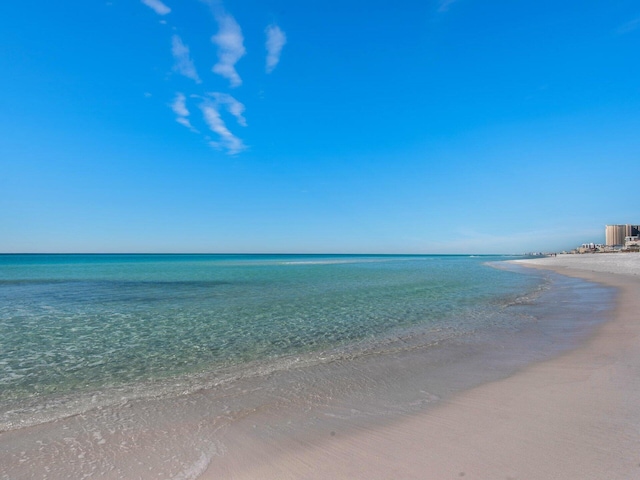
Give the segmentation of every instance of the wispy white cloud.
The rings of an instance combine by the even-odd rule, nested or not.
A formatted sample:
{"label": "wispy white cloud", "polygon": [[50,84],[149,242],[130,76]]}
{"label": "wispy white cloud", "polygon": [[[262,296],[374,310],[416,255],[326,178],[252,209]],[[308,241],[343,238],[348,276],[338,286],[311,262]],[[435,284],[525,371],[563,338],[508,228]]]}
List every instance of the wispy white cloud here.
{"label": "wispy white cloud", "polygon": [[224,106],[229,113],[235,117],[238,124],[242,126],[247,126],[246,120],[243,115],[245,108],[243,104],[230,95],[225,93],[213,92],[208,94],[215,100],[216,107],[220,106]]}
{"label": "wispy white cloud", "polygon": [[192,125],[187,117],[191,114],[190,113],[186,105],[186,98],[184,94],[178,92],[171,106],[172,110],[176,115],[176,121],[196,133],[199,133]]}
{"label": "wispy white cloud", "polygon": [[[245,109],[244,105],[229,94],[218,92],[211,92],[205,97],[197,95],[191,95],[192,98],[200,101],[199,107],[202,113],[204,121],[209,129],[219,137],[218,141],[213,141],[205,134],[205,138],[212,147],[224,150],[230,155],[234,155],[246,149],[243,141],[232,133],[226,125],[221,115],[227,112],[234,117],[239,125],[246,126],[246,120],[243,115]],[[176,116],[176,122],[188,128],[195,133],[202,133],[194,127],[189,119],[190,112],[187,106],[187,97],[178,91],[170,107]]]}
{"label": "wispy white cloud", "polygon": [[640,18],[636,18],[638,19],[633,20],[622,25],[616,30],[618,34],[626,34],[640,27]]}
{"label": "wispy white cloud", "polygon": [[172,53],[175,61],[174,70],[188,78],[192,79],[197,83],[201,83],[201,82],[192,59],[190,58],[189,49],[182,41],[178,35],[173,35],[172,40]]}
{"label": "wispy white cloud", "polygon": [[458,0],[440,0],[438,11],[442,13],[448,11],[451,5],[457,1]]}
{"label": "wispy white cloud", "polygon": [[141,0],[141,2],[155,11],[159,15],[165,15],[171,12],[171,9],[160,0]]}
{"label": "wispy white cloud", "polygon": [[206,102],[201,105],[201,108],[204,119],[210,130],[218,135],[221,141],[217,142],[210,142],[210,145],[216,148],[225,148],[228,154],[233,155],[238,153],[246,149],[246,147],[240,139],[231,133],[223,121],[217,108],[213,103]]}
{"label": "wispy white cloud", "polygon": [[172,109],[176,115],[184,117],[191,115],[186,106],[186,96],[182,93],[178,92],[171,106]]}
{"label": "wispy white cloud", "polygon": [[212,41],[218,48],[218,62],[213,66],[212,71],[217,74],[229,80],[232,88],[241,85],[242,81],[235,68],[235,65],[246,52],[243,43],[244,39],[242,33],[241,28],[232,16],[226,13],[218,13],[216,17],[219,29],[218,33],[212,37]]}
{"label": "wispy white cloud", "polygon": [[286,42],[287,41],[285,33],[276,25],[271,25],[266,28],[265,32],[267,37],[265,46],[267,51],[266,66],[266,72],[271,73],[279,62],[282,49]]}
{"label": "wispy white cloud", "polygon": [[197,133],[197,132],[188,119],[184,117],[177,117],[176,120],[176,122],[184,126]]}

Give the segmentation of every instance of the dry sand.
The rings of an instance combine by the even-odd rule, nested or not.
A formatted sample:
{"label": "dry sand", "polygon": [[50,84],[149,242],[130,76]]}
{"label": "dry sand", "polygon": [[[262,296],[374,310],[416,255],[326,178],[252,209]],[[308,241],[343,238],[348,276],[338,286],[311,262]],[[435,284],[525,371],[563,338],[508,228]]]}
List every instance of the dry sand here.
{"label": "dry sand", "polygon": [[564,256],[520,262],[529,266],[552,269],[560,273],[610,285],[618,289],[616,309],[611,318],[581,347],[551,360],[533,365],[508,378],[466,391],[421,414],[408,417],[388,425],[325,436],[325,440],[309,442],[303,436],[274,443],[255,437],[248,428],[228,439],[227,454],[211,463],[201,478],[268,479],[325,479],[347,478],[380,479],[621,479],[640,478],[640,313],[640,255],[631,254]]}

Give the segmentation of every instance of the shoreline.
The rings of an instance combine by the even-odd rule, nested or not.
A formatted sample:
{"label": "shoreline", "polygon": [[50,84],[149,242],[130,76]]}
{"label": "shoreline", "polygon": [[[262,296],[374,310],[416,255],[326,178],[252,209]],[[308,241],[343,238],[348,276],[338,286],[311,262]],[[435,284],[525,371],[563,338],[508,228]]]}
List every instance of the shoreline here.
{"label": "shoreline", "polygon": [[199,478],[267,479],[300,478],[366,478],[370,479],[397,478],[511,478],[542,479],[559,478],[625,479],[640,475],[640,455],[636,452],[640,439],[640,343],[640,325],[636,324],[636,312],[640,311],[640,278],[631,274],[640,257],[627,257],[636,263],[629,270],[600,259],[604,266],[591,264],[586,257],[571,258],[572,268],[562,264],[564,259],[517,261],[521,265],[548,270],[616,288],[618,292],[612,317],[603,324],[581,345],[552,359],[532,364],[504,379],[483,384],[455,395],[430,409],[377,427],[352,430],[343,436],[332,432],[325,440],[309,442],[306,438],[290,438],[274,445],[253,436],[250,427],[225,440],[231,450],[240,449],[245,454],[220,456],[202,469]]}

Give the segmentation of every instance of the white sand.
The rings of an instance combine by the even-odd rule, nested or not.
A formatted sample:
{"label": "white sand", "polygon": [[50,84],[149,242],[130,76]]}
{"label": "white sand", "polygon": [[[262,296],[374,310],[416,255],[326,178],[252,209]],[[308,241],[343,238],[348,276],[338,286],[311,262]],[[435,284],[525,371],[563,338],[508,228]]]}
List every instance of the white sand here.
{"label": "white sand", "polygon": [[555,257],[547,257],[536,259],[519,260],[515,262],[520,264],[548,268],[568,268],[580,271],[586,270],[592,272],[611,273],[625,275],[640,275],[640,254],[636,253],[611,253],[607,254],[560,255]]}
{"label": "white sand", "polygon": [[640,479],[640,313],[640,255],[628,254],[563,256],[520,262],[526,265],[553,269],[561,273],[604,283],[619,289],[616,309],[612,316],[585,345],[557,358],[531,366],[506,379],[481,386],[457,395],[436,408],[385,426],[329,436],[325,440],[308,442],[303,436],[274,444],[254,436],[249,429],[229,439],[227,454],[212,461],[201,478],[267,479],[331,479],[342,478],[387,479]]}

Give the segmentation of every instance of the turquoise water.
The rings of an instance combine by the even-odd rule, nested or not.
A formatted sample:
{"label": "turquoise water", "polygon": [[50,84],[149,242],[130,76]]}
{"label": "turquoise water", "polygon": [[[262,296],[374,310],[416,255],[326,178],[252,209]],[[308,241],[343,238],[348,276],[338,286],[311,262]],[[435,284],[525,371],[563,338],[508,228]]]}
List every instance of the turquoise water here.
{"label": "turquoise water", "polygon": [[0,413],[11,412],[12,418],[29,415],[43,404],[49,405],[49,418],[55,418],[57,408],[95,394],[108,398],[111,391],[158,395],[168,385],[215,384],[216,379],[290,367],[294,361],[317,362],[337,356],[359,355],[384,350],[390,339],[403,341],[418,337],[425,343],[451,338],[479,335],[493,327],[509,328],[524,319],[507,308],[544,289],[543,277],[523,275],[486,266],[507,257],[429,256],[282,255],[0,255]]}

